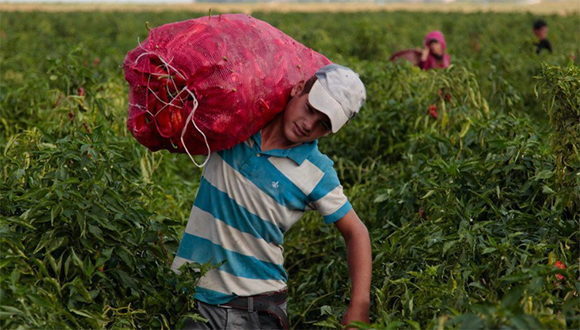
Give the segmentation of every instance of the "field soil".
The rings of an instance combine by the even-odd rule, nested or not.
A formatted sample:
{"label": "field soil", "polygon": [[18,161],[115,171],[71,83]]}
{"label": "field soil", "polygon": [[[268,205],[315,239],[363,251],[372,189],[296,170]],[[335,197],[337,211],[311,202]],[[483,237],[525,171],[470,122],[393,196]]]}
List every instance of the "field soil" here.
{"label": "field soil", "polygon": [[367,2],[353,3],[222,3],[200,2],[188,4],[141,4],[79,3],[66,4],[62,3],[0,3],[0,11],[34,11],[57,12],[86,11],[176,11],[209,12],[215,13],[236,12],[251,14],[255,12],[354,12],[377,11],[407,11],[462,12],[466,13],[477,12],[529,12],[535,14],[555,14],[565,16],[569,15],[580,14],[580,1],[576,0],[556,1],[532,3],[511,2],[491,3],[466,3],[462,2],[442,3],[393,3],[383,4]]}

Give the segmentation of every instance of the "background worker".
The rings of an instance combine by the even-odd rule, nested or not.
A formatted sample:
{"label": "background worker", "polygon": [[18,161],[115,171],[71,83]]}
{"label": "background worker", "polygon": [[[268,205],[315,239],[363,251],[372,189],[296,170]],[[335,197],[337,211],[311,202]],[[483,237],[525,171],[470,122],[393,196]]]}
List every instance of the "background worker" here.
{"label": "background worker", "polygon": [[320,212],[326,224],[334,224],[345,239],[349,272],[352,285],[350,303],[342,321],[345,325],[353,321],[369,322],[370,286],[372,265],[370,240],[367,228],[358,217],[344,193],[332,161],[318,150],[317,140],[331,133],[335,133],[359,112],[366,97],[365,87],[355,72],[343,66],[332,64],[321,68],[310,80],[299,82],[291,91],[291,97],[284,110],[279,114],[258,133],[246,141],[226,150],[213,153],[203,171],[200,186],[173,266],[176,270],[186,262],[212,263],[220,266],[207,272],[199,281],[195,295],[196,311],[210,321],[206,323],[187,320],[184,329],[277,329],[289,327],[286,312],[286,287],[287,274],[283,266],[283,241],[285,232],[300,219],[306,210],[314,209]]}
{"label": "background worker", "polygon": [[547,38],[548,32],[548,28],[547,24],[544,20],[538,19],[540,20],[535,21],[533,27],[533,31],[538,40],[535,44],[537,48],[535,53],[540,54],[543,49],[545,49],[552,53],[552,48],[551,44]]}
{"label": "background worker", "polygon": [[434,69],[439,68],[447,68],[450,64],[450,56],[445,53],[446,49],[446,42],[443,33],[439,31],[435,30],[428,33],[424,40],[424,48],[422,49],[420,62],[419,67],[424,70]]}

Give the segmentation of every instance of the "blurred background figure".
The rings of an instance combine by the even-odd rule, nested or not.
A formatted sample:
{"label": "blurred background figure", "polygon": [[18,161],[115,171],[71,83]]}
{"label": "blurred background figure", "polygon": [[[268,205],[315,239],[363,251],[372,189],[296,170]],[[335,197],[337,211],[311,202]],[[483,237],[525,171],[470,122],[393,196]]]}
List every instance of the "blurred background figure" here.
{"label": "blurred background figure", "polygon": [[431,31],[426,36],[424,42],[424,48],[408,49],[401,50],[394,53],[390,56],[389,61],[394,61],[404,60],[408,61],[424,70],[439,68],[444,68],[450,66],[450,56],[445,53],[446,43],[443,33],[439,31]]}
{"label": "blurred background figure", "polygon": [[408,61],[413,64],[413,65],[418,66],[420,65],[421,57],[421,50],[415,49],[403,49],[405,50],[398,51],[394,53],[390,56],[389,61],[394,62],[404,60]]}
{"label": "blurred background figure", "polygon": [[546,22],[542,19],[538,19],[538,20],[534,22],[533,28],[534,34],[539,40],[535,45],[537,46],[536,53],[539,54],[543,49],[547,49],[552,54],[552,48],[551,44],[547,38],[548,31],[548,27]]}
{"label": "blurred background figure", "polygon": [[426,70],[440,68],[447,68],[450,64],[450,56],[445,53],[446,47],[446,42],[443,33],[437,30],[428,33],[425,38],[424,43],[424,47],[421,52],[421,56],[419,66],[421,69]]}

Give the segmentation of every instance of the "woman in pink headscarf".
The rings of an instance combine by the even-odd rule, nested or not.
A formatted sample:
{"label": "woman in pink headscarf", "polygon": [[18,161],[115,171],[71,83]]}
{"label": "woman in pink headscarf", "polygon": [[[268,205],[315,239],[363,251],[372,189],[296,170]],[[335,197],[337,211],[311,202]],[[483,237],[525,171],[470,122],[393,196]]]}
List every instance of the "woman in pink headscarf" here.
{"label": "woman in pink headscarf", "polygon": [[443,33],[439,31],[435,30],[428,33],[425,38],[424,43],[424,49],[422,50],[420,62],[419,67],[424,70],[440,68],[447,68],[450,64],[450,56],[445,53],[446,45],[445,39]]}

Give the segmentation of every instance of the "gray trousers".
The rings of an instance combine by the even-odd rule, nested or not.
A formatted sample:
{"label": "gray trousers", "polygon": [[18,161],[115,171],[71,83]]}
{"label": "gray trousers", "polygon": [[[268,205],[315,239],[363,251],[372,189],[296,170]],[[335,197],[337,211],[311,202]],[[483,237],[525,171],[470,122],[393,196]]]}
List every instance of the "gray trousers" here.
{"label": "gray trousers", "polygon": [[[200,315],[209,320],[207,323],[199,322],[189,319],[184,324],[183,330],[260,330],[283,329],[278,319],[266,312],[250,311],[243,310],[217,305],[211,305],[195,300],[195,306],[196,310]],[[279,307],[286,311],[286,302]]]}

